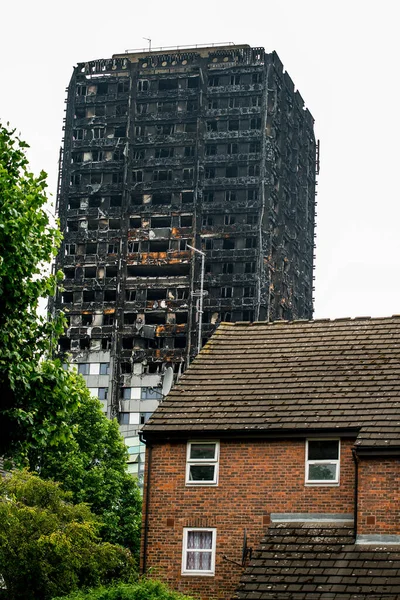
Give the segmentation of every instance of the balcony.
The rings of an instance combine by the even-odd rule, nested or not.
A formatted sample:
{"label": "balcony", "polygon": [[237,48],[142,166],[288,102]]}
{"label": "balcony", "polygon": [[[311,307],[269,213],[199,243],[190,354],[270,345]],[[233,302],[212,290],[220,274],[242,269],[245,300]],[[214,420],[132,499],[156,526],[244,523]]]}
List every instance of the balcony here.
{"label": "balcony", "polygon": [[103,104],[115,101],[115,100],[128,99],[128,93],[124,94],[125,98],[121,97],[121,95],[117,96],[114,92],[113,94],[89,94],[85,96],[75,96],[75,105],[81,106],[84,105]]}
{"label": "balcony", "polygon": [[172,178],[174,179],[159,181],[147,181],[134,184],[136,191],[142,190],[145,192],[164,190],[168,189],[168,191],[172,192],[174,191],[191,190],[193,189],[194,181],[191,179],[183,179],[176,177]]}
{"label": "balcony", "polygon": [[[163,265],[160,267],[149,266],[148,271],[152,270],[151,273],[145,271],[127,275],[129,282],[135,285],[145,285],[153,287],[167,287],[172,284],[183,285],[187,288],[190,284],[189,279],[189,269],[183,272],[175,270],[174,272],[168,272],[168,265]],[[186,264],[181,266],[187,266]]]}
{"label": "balcony", "polygon": [[247,209],[257,208],[261,207],[261,199],[245,200],[247,199],[240,200],[230,201],[223,199],[221,200],[216,200],[209,203],[203,202],[202,206],[205,214],[214,213],[218,211],[224,212],[228,207],[230,213],[243,212],[247,212]]}
{"label": "balcony", "polygon": [[189,111],[178,110],[171,112],[151,112],[139,114],[135,114],[135,123],[151,124],[151,123],[159,121],[171,121],[175,122],[190,121],[197,117],[200,111]]}
{"label": "balcony", "polygon": [[187,330],[187,324],[165,324],[161,325],[155,325],[155,331],[156,337],[167,337],[174,336],[178,334],[184,334]]}
{"label": "balcony", "polygon": [[109,122],[109,118],[105,116],[94,116],[90,117],[84,117],[74,118],[73,122],[72,124],[73,128],[86,127],[89,125],[94,125],[101,126],[105,127]]}
{"label": "balcony", "polygon": [[182,143],[187,141],[191,141],[195,142],[197,137],[197,132],[175,132],[170,134],[151,134],[136,136],[133,139],[134,144],[138,146],[144,144],[148,145],[159,144],[177,144]]}
{"label": "balcony", "polygon": [[121,138],[117,137],[102,137],[104,138],[99,138],[79,140],[72,139],[72,149],[83,149],[87,147],[91,149],[95,148],[99,148],[101,149],[106,147],[113,148],[120,144],[122,149],[125,146],[121,142]]}
{"label": "balcony", "polygon": [[221,249],[205,250],[206,254],[206,259],[212,261],[225,262],[225,260],[228,262],[236,261],[240,259],[247,262],[253,262],[257,259],[258,255],[258,249],[252,249],[244,248],[242,249]]}
{"label": "balcony", "polygon": [[122,183],[115,184],[111,183],[85,183],[87,184],[71,185],[68,190],[70,194],[78,194],[87,195],[94,192],[100,192],[105,195],[108,195],[108,193],[118,192],[122,192],[123,187]]}
{"label": "balcony", "polygon": [[204,180],[204,188],[218,188],[229,189],[233,187],[238,187],[236,188],[251,186],[258,186],[260,182],[260,176],[245,176],[243,177],[215,177]]}
{"label": "balcony", "polygon": [[204,140],[217,140],[240,139],[241,141],[252,140],[257,139],[257,138],[261,139],[261,129],[247,129],[245,130],[240,130],[210,131],[206,131],[204,135]]}
{"label": "balcony", "polygon": [[131,228],[128,232],[128,240],[149,240],[149,232],[152,231],[153,233],[150,239],[169,239],[171,236],[171,227],[155,228],[151,228],[145,227],[147,228],[137,228],[133,229]]}
{"label": "balcony", "polygon": [[144,159],[136,159],[132,161],[132,165],[138,167],[138,166],[143,167],[172,167],[179,168],[184,165],[194,166],[195,160],[193,156],[189,157],[181,156],[176,157],[164,158],[157,158],[153,157]]}
{"label": "balcony", "polygon": [[263,84],[259,83],[259,84],[235,85],[230,85],[210,87],[207,88],[207,94],[210,96],[221,94],[226,94],[226,93],[230,94],[240,92],[247,92],[262,91],[264,88]]}
{"label": "balcony", "polygon": [[[244,306],[244,297],[230,298],[224,298],[206,297],[204,300],[204,309],[210,312],[216,312],[238,310],[242,310]],[[246,310],[251,309],[253,305],[254,298],[251,298],[249,303],[245,305]]]}
{"label": "balcony", "polygon": [[[172,237],[177,239],[184,238],[188,238],[193,236],[193,228],[191,227],[172,227],[171,231]],[[186,212],[186,209],[182,209],[182,212]]]}
{"label": "balcony", "polygon": [[[233,235],[237,234],[241,235],[245,233],[254,233],[258,231],[257,227],[253,225],[238,223],[229,225],[213,226],[203,226],[200,231],[200,235],[209,237],[220,236],[226,234],[230,237]],[[204,214],[214,214],[214,211],[204,211],[203,215]]]}
{"label": "balcony", "polygon": [[191,262],[191,252],[187,251],[175,251],[169,250],[165,252],[142,252],[132,253],[128,255],[129,265],[147,265],[168,264],[178,264]]}
{"label": "balcony", "polygon": [[184,361],[186,354],[186,349],[181,348],[167,349],[150,349],[146,350],[146,356],[147,360],[152,362],[159,361],[171,362],[176,363]]}
{"label": "balcony", "polygon": [[[85,228],[81,228],[77,231],[68,232],[64,234],[64,240],[68,243],[82,243],[88,241],[95,243],[101,241],[115,240],[120,234],[120,230],[111,230],[107,229],[95,230],[89,230]],[[76,258],[78,256],[73,254],[72,258]],[[83,255],[79,256],[83,259]]]}
{"label": "balcony", "polygon": [[245,163],[252,161],[260,161],[261,157],[260,153],[248,153],[226,154],[219,153],[214,155],[205,155],[204,160],[205,164],[225,163],[230,166],[234,164],[242,162]]}
{"label": "balcony", "polygon": [[88,160],[83,162],[73,163],[71,167],[71,172],[76,173],[78,172],[83,174],[87,174],[87,172],[95,172],[114,173],[118,170],[121,170],[123,166],[123,158],[120,160],[112,160],[112,154],[110,151],[111,158],[108,160],[104,158],[103,160]]}
{"label": "balcony", "polygon": [[171,98],[186,99],[186,98],[198,96],[201,88],[176,88],[178,89],[164,90],[152,89],[145,91],[137,91],[137,98],[141,100],[153,98],[157,100],[163,98]]}
{"label": "balcony", "polygon": [[212,117],[232,115],[232,116],[247,115],[257,115],[261,113],[261,106],[256,106],[254,107],[235,107],[231,108],[229,107],[225,108],[211,109],[206,109],[205,113],[206,117]]}
{"label": "balcony", "polygon": [[246,285],[255,283],[256,274],[244,273],[225,274],[221,273],[217,274],[215,273],[205,274],[205,283],[206,287],[215,286],[224,286],[232,284],[232,283]]}
{"label": "balcony", "polygon": [[182,310],[188,309],[189,299],[174,300],[164,299],[159,300],[147,300],[141,303],[137,302],[138,306],[139,306],[138,311],[151,310],[166,310],[170,312],[174,312],[184,309]]}

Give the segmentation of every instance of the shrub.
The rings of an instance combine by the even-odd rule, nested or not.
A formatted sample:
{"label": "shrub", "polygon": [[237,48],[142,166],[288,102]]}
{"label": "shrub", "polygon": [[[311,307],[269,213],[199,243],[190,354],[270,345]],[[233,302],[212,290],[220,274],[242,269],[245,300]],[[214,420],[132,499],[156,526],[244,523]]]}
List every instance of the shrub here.
{"label": "shrub", "polygon": [[22,470],[0,480],[0,573],[7,592],[7,600],[50,600],[54,595],[66,594],[84,587],[104,585],[116,581],[132,581],[135,577],[135,564],[129,551],[123,547],[102,542],[97,535],[101,524],[86,504],[71,504],[69,494],[63,492],[58,484],[40,479],[37,475]]}
{"label": "shrub", "polygon": [[108,586],[103,586],[95,589],[84,591],[80,591],[67,596],[55,598],[52,600],[193,600],[190,596],[183,595],[178,592],[171,590],[164,584],[158,581],[149,579],[142,579],[138,582],[133,584],[120,584]]}

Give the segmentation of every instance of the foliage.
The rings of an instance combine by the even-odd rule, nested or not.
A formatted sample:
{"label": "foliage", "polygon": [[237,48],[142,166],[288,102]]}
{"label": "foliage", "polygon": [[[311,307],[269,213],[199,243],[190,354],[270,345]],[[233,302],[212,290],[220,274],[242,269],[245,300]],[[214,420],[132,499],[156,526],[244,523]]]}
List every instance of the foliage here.
{"label": "foliage", "polygon": [[42,171],[38,177],[29,172],[25,149],[29,146],[0,124],[0,399],[0,455],[8,455],[16,449],[21,449],[21,442],[38,446],[44,443],[51,444],[66,438],[69,434],[66,417],[78,405],[81,385],[73,375],[64,371],[59,361],[40,361],[50,353],[52,340],[59,336],[63,326],[62,317],[51,322],[37,315],[39,299],[53,294],[59,275],[46,275],[46,265],[55,254],[61,238],[60,232],[51,226],[45,207],[46,201],[46,174]]}
{"label": "foliage", "polygon": [[134,581],[134,562],[128,550],[108,543],[101,542],[98,537],[99,523],[86,504],[73,505],[70,501],[70,495],[63,491],[55,482],[43,480],[36,475],[21,470],[0,481],[0,572],[5,582],[8,600],[47,600],[56,595],[65,595],[84,586],[99,586],[116,580]]}
{"label": "foliage", "polygon": [[74,502],[88,502],[93,512],[102,518],[101,536],[104,540],[126,546],[138,557],[141,520],[141,497],[136,481],[126,470],[127,451],[116,420],[111,421],[103,415],[99,401],[91,396],[86,387],[81,391],[79,408],[71,415],[68,422],[72,435],[63,442],[58,443],[56,447],[51,446],[43,447],[38,451],[32,447],[28,452],[30,468],[38,471],[41,477],[59,481],[64,489],[72,492]]}
{"label": "foliage", "polygon": [[[99,588],[86,591],[77,592],[62,598],[62,600],[191,600],[190,597],[171,590],[166,586],[158,581],[149,579],[143,579],[138,582],[133,584],[120,584],[108,586],[103,586]],[[56,600],[61,600],[61,598],[57,598]]]}
{"label": "foliage", "polygon": [[136,483],[126,472],[126,450],[116,422],[110,423],[101,412],[99,402],[91,397],[82,377],[75,372],[64,370],[60,360],[42,360],[51,353],[52,340],[59,336],[63,327],[62,318],[50,323],[36,315],[39,298],[53,294],[59,277],[45,274],[44,263],[49,262],[54,254],[60,241],[60,232],[51,226],[45,209],[46,197],[46,175],[42,172],[36,179],[28,170],[28,164],[24,151],[27,145],[0,124],[0,400],[0,455],[10,457],[17,466],[29,465],[43,477],[60,481],[64,489],[71,491],[74,502],[87,502],[103,522],[101,533],[104,540],[121,544],[138,552],[140,519],[140,496]]}

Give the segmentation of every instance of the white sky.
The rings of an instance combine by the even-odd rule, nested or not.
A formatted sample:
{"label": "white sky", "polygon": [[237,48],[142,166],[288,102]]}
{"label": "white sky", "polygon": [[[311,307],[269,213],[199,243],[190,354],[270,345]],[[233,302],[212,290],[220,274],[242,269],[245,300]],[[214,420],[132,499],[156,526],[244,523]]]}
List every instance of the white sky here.
{"label": "white sky", "polygon": [[29,155],[33,171],[45,170],[49,175],[49,191],[55,193],[66,87],[76,62],[109,57],[114,53],[147,45],[142,36],[152,38],[153,47],[221,42],[245,43],[262,46],[268,51],[276,50],[316,121],[316,135],[321,141],[321,171],[318,184],[315,317],[384,316],[400,313],[399,248],[400,210],[398,176],[399,171],[400,119],[396,117],[400,96],[399,59],[400,37],[398,32],[400,4],[394,0],[375,2],[368,0],[256,0],[252,2],[217,0],[186,1],[93,1],[15,0],[2,5],[0,120],[14,125],[31,147]]}

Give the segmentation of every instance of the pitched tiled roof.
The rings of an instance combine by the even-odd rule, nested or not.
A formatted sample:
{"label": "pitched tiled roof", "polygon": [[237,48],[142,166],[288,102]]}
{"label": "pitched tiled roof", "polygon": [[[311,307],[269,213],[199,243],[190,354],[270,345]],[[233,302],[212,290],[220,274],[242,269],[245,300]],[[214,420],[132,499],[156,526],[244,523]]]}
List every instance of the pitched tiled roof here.
{"label": "pitched tiled roof", "polygon": [[373,546],[353,545],[353,530],[344,526],[310,523],[285,524],[281,523],[270,527],[241,579],[241,583],[234,598],[240,600],[389,600],[400,599],[400,546]]}
{"label": "pitched tiled roof", "polygon": [[356,444],[363,446],[383,447],[400,446],[400,317],[376,319],[365,318],[265,323],[222,323],[216,332],[145,426],[145,434],[181,432],[270,433],[351,428],[360,432]]}

